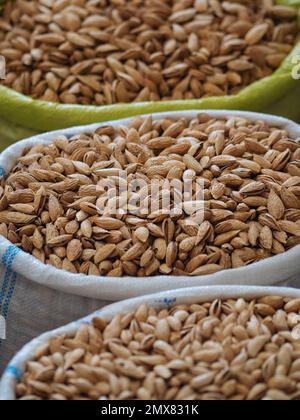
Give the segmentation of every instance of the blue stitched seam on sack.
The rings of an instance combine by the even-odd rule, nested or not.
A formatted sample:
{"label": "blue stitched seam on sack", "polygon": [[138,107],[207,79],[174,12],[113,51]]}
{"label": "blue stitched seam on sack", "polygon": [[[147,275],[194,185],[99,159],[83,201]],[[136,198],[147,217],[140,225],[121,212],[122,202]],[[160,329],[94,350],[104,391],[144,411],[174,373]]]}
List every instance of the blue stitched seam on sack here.
{"label": "blue stitched seam on sack", "polygon": [[5,177],[5,171],[3,167],[0,167],[0,177]]}
{"label": "blue stitched seam on sack", "polygon": [[[18,253],[21,250],[14,245],[9,245],[2,258],[2,262],[6,269],[0,297],[0,302],[1,316],[2,314],[6,320],[9,312],[9,308],[14,292],[16,283],[17,275],[11,269],[15,258]],[[8,293],[3,306],[3,300],[5,296],[7,288],[8,289]],[[0,340],[0,349],[2,345],[2,340]]]}
{"label": "blue stitched seam on sack", "polygon": [[[0,302],[2,313],[5,319],[7,318],[10,304],[14,292],[16,281],[16,274],[11,269],[12,265],[17,254],[19,253],[20,249],[13,245],[8,246],[8,259],[3,256],[2,261],[5,266],[6,266],[6,270],[3,285],[3,297],[1,292]],[[4,295],[8,287],[8,293],[6,298],[2,309]]]}
{"label": "blue stitched seam on sack", "polygon": [[10,276],[10,271],[8,265],[9,264],[8,257],[9,259],[11,253],[13,252],[16,247],[13,245],[9,245],[2,257],[2,263],[5,267],[6,268],[3,281],[2,288],[0,295],[0,308],[2,308],[2,302],[6,294],[7,289],[9,284]]}
{"label": "blue stitched seam on sack", "polygon": [[12,277],[7,297],[5,304],[4,303],[3,314],[4,318],[7,319],[8,317],[9,309],[10,305],[15,289],[17,277],[17,275],[14,271]]}
{"label": "blue stitched seam on sack", "polygon": [[5,373],[8,373],[14,375],[18,381],[20,381],[23,375],[21,370],[18,368],[12,365],[10,365],[5,369]]}

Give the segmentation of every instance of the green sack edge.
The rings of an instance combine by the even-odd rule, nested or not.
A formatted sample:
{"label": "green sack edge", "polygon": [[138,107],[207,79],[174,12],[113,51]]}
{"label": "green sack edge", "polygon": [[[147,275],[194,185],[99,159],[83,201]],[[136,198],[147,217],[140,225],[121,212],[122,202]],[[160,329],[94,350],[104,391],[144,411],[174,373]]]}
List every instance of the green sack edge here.
{"label": "green sack edge", "polygon": [[[118,119],[150,113],[174,110],[203,109],[231,109],[268,112],[291,118],[300,122],[300,109],[299,105],[300,89],[300,41],[277,71],[271,76],[260,80],[252,84],[235,95],[219,97],[214,97],[192,100],[186,100],[159,102],[152,102],[99,106],[64,105],[36,100],[18,93],[4,86],[0,86],[0,147],[2,148],[16,140],[32,134],[79,125]],[[299,10],[299,27],[300,25],[300,0],[277,0],[278,4],[296,6]],[[293,78],[293,74],[299,76],[299,79]],[[0,0],[0,4],[5,2]]]}

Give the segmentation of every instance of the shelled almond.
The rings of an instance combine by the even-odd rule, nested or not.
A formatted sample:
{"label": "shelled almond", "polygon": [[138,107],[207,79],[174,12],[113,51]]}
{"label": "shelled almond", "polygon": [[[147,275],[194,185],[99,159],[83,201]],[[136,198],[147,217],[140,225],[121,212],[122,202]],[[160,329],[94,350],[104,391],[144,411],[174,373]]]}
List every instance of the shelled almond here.
{"label": "shelled almond", "polygon": [[85,105],[187,99],[234,94],[257,80],[270,75],[277,69],[299,39],[299,30],[296,19],[296,8],[276,5],[273,0],[146,0],[122,0],[118,1],[100,0],[17,0],[8,2],[0,19],[0,53],[7,61],[7,76],[4,84],[21,93],[46,101]]}
{"label": "shelled almond", "polygon": [[205,303],[180,305],[160,310],[142,305],[137,310],[127,314],[118,314],[109,322],[101,318],[95,318],[92,325],[82,324],[74,334],[67,333],[52,338],[37,349],[33,358],[27,362],[24,375],[16,388],[17,398],[23,400],[210,400],[299,400],[300,396],[300,300],[275,296],[264,296],[250,301],[242,299],[217,300]]}
{"label": "shelled almond", "polygon": [[[116,277],[125,276],[145,277],[159,274],[196,276],[214,273],[226,269],[241,267],[284,252],[300,244],[300,143],[285,131],[264,122],[235,117],[217,119],[200,113],[194,120],[169,118],[155,121],[151,117],[133,119],[128,126],[101,126],[93,133],[80,134],[69,139],[63,136],[53,137],[53,143],[46,145],[38,144],[25,151],[9,174],[0,183],[0,233],[12,242],[44,263],[75,273]],[[191,187],[191,197],[181,196],[182,202],[177,200],[180,195],[178,181],[182,186],[186,181]],[[203,188],[199,200],[197,189],[199,182]],[[131,190],[130,185],[141,184],[140,189]],[[166,188],[166,180],[171,187],[175,180],[175,187]],[[169,202],[164,201],[169,194]]]}

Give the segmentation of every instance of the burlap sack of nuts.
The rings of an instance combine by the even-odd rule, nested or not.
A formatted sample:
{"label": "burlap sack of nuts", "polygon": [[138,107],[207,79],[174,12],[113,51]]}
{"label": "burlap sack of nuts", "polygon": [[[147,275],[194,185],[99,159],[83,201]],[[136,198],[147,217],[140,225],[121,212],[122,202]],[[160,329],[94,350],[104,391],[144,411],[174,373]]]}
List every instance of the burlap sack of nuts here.
{"label": "burlap sack of nuts", "polygon": [[146,2],[138,0],[112,2],[104,0],[92,1],[86,0],[46,2],[42,0],[18,1],[8,1],[0,20],[0,55],[5,56],[7,75],[0,85],[1,142],[0,149],[14,140],[27,137],[29,132],[43,132],[72,126],[128,117],[133,115],[187,109],[233,109],[269,112],[296,120],[300,119],[298,103],[299,91],[299,29],[297,25],[298,2],[291,0],[251,0],[247,1],[197,0],[150,0]]}
{"label": "burlap sack of nuts", "polygon": [[284,288],[234,286],[216,287],[193,288],[161,293],[121,302],[102,309],[84,319],[45,334],[26,345],[13,359],[5,371],[0,384],[0,400],[133,400],[299,400],[299,324],[300,292],[294,289]]}
{"label": "burlap sack of nuts", "polygon": [[[5,190],[9,195],[7,203],[2,193],[0,214],[1,224],[0,249],[1,263],[1,313],[7,320],[7,339],[1,343],[1,367],[21,346],[44,331],[51,329],[92,312],[106,301],[112,301],[159,291],[191,286],[224,284],[271,285],[296,281],[300,271],[299,260],[300,254],[297,212],[298,200],[292,191],[297,192],[297,177],[282,173],[289,187],[281,199],[275,191],[268,193],[266,189],[262,197],[256,196],[263,191],[261,182],[243,181],[237,174],[250,176],[251,171],[244,166],[250,166],[256,172],[259,164],[245,160],[239,160],[243,167],[238,168],[233,156],[221,155],[227,143],[222,144],[214,135],[213,143],[205,145],[212,152],[216,146],[221,154],[211,158],[216,177],[220,177],[217,164],[225,170],[222,179],[225,183],[239,180],[239,186],[248,205],[261,210],[257,213],[241,202],[235,217],[244,219],[219,224],[222,211],[226,219],[233,216],[232,212],[222,209],[220,193],[231,194],[231,189],[226,189],[218,182],[213,184],[211,200],[216,200],[216,209],[211,209],[216,221],[186,230],[179,219],[177,228],[171,230],[178,235],[175,241],[170,237],[170,222],[167,243],[162,232],[162,221],[158,218],[146,223],[137,217],[124,216],[124,220],[95,216],[95,200],[90,197],[75,204],[76,211],[70,209],[72,203],[68,200],[67,207],[69,220],[61,217],[57,220],[61,234],[50,223],[58,211],[62,217],[64,209],[55,197],[75,197],[76,193],[55,193],[47,205],[47,210],[38,220],[33,214],[33,209],[28,201],[34,199],[40,203],[39,194],[34,194],[27,189],[25,203],[20,204],[10,187]],[[154,124],[166,121],[171,134],[173,120],[188,125],[192,119],[198,124],[200,120],[216,121],[213,129],[220,128],[218,120],[229,120],[231,125],[237,117],[242,126],[247,119],[272,126],[276,136],[284,129],[293,140],[299,138],[300,130],[298,125],[287,120],[266,115],[226,111],[209,111],[203,116],[194,110],[181,113],[156,114],[152,118]],[[121,125],[125,134],[127,125],[136,123],[135,118],[101,125],[82,127],[41,135],[13,145],[1,155],[0,164],[3,176],[15,168],[12,180],[17,178],[20,167],[16,166],[16,160],[35,145],[52,143],[55,138],[65,147],[67,139],[80,133],[92,133],[97,129],[111,133],[115,126],[117,131]],[[188,168],[184,173],[190,176],[203,169],[200,164],[211,166],[206,156],[198,157],[195,144],[186,156],[177,155],[179,167]],[[164,160],[162,149],[171,144],[173,152],[182,153],[182,146],[186,150],[190,136],[179,147],[171,137],[165,137],[158,150],[157,140],[150,138],[148,145],[154,148],[150,154],[162,154],[162,158],[152,157],[153,161]],[[145,166],[149,177],[179,176],[178,168]],[[294,154],[283,156],[279,150],[272,150],[273,168],[284,167]],[[259,215],[261,226],[252,220],[248,238],[248,227],[245,222],[255,214]],[[229,157],[230,165],[234,161],[236,175],[225,175]],[[290,161],[289,170],[295,175],[299,169],[296,162]],[[142,130],[147,129],[151,121],[150,117],[137,121],[144,124]],[[23,165],[30,164],[37,154],[21,159]],[[74,167],[70,178],[78,177],[86,182],[87,175],[74,174]],[[87,172],[87,165],[77,161],[76,167]],[[233,152],[231,144],[227,153],[236,153],[242,146],[237,144]],[[48,222],[48,228],[41,225],[36,231],[34,223]],[[109,231],[111,222],[118,223],[118,230]],[[46,172],[37,170],[36,175],[44,177]],[[40,183],[30,179],[33,189]],[[138,132],[132,129],[129,135],[135,137]],[[248,139],[249,147],[259,146]],[[261,164],[270,165],[257,155]],[[110,168],[109,172],[112,176],[117,169]],[[265,153],[265,148],[260,144],[259,151]],[[101,176],[105,170],[97,167]],[[76,214],[82,226],[74,219]],[[132,152],[126,156],[134,159]],[[205,176],[212,177],[206,169]],[[280,220],[285,213],[287,220]],[[53,169],[59,170],[60,166],[55,165]],[[58,182],[54,188],[61,188]],[[87,189],[83,184],[82,191]]]}

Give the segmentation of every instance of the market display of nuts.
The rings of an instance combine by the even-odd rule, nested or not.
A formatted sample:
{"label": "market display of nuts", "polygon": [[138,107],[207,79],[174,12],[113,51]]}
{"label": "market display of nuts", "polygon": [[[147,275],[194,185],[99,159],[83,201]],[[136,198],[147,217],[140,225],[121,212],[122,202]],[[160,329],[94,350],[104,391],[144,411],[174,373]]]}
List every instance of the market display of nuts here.
{"label": "market display of nuts", "polygon": [[97,105],[149,101],[191,99],[212,96],[234,94],[255,81],[271,74],[277,69],[299,39],[299,30],[296,19],[297,10],[292,7],[275,5],[273,0],[119,0],[17,0],[8,2],[0,19],[0,54],[6,58],[7,77],[3,84],[36,99],[69,104]]}
{"label": "market display of nuts", "polygon": [[[210,274],[226,269],[241,267],[284,252],[300,243],[300,144],[285,131],[262,121],[253,121],[240,117],[214,118],[202,113],[192,120],[185,118],[169,118],[155,120],[151,117],[134,119],[126,126],[101,126],[94,133],[78,134],[69,139],[58,135],[50,145],[39,144],[27,149],[0,185],[0,234],[42,262],[73,273],[110,277],[133,276],[145,277],[159,274],[194,276]],[[191,183],[191,196],[181,195],[177,184]],[[197,186],[202,185],[202,201],[198,197]],[[166,189],[166,182],[175,183],[175,188]],[[142,188],[126,188],[131,184],[138,186]],[[170,199],[167,205],[165,199],[168,194]]]}
{"label": "market display of nuts", "polygon": [[27,363],[23,377],[16,387],[17,398],[23,400],[237,400],[300,400],[300,300],[273,296],[266,296],[250,301],[239,299],[218,300],[199,304],[179,305],[166,309],[158,310],[142,305],[134,312],[124,315],[118,314],[109,322],[100,318],[95,318],[92,325],[82,324],[76,333],[56,336],[38,348],[32,360]]}

